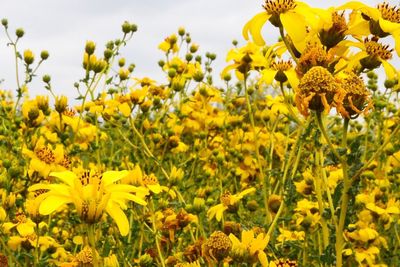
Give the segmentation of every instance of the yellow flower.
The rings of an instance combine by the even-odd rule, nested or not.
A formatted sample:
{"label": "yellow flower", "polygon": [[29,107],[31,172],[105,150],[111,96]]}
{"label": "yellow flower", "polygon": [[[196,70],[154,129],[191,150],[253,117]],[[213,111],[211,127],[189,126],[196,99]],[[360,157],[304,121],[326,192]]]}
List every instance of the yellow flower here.
{"label": "yellow flower", "polygon": [[221,221],[224,212],[230,208],[233,209],[237,208],[235,207],[238,203],[244,196],[253,192],[255,192],[255,188],[251,186],[251,188],[246,189],[238,194],[232,195],[228,192],[223,193],[220,198],[221,203],[214,206],[209,209],[207,213],[208,219],[210,220],[215,217],[216,217],[217,221]]}
{"label": "yellow flower", "polygon": [[19,212],[15,215],[15,223],[9,222],[4,223],[2,226],[4,230],[5,233],[9,233],[15,226],[19,234],[23,237],[30,235],[34,233],[34,229],[36,225],[31,219],[27,218],[26,217],[23,213]]}
{"label": "yellow flower", "polygon": [[353,9],[360,18],[367,19],[363,24],[357,22],[357,28],[358,32],[364,32],[367,27],[370,33],[381,38],[392,35],[395,41],[395,48],[398,55],[400,56],[400,11],[399,7],[395,6],[391,6],[386,2],[377,5],[377,8],[374,8],[357,1],[352,1],[337,8],[338,10],[343,9]]}
{"label": "yellow flower", "polygon": [[242,230],[241,242],[237,237],[232,234],[228,235],[232,243],[232,254],[239,257],[247,253],[250,257],[253,262],[259,261],[263,267],[268,267],[268,262],[266,254],[264,250],[267,245],[269,241],[269,236],[263,233],[259,233],[255,238],[253,230]]}
{"label": "yellow flower", "polygon": [[347,40],[342,41],[340,44],[344,46],[351,47],[355,47],[360,49],[361,51],[349,57],[348,70],[353,70],[355,66],[360,65],[364,68],[372,70],[381,66],[382,65],[385,71],[386,75],[386,79],[394,79],[399,74],[395,67],[388,62],[388,60],[392,59],[392,49],[389,49],[389,45],[384,45],[378,42],[379,39],[375,36],[371,38],[365,38],[363,42],[355,42]]}
{"label": "yellow flower", "polygon": [[230,50],[227,55],[226,60],[228,62],[233,60],[233,63],[224,68],[221,74],[221,77],[224,77],[228,72],[232,70],[236,70],[236,75],[239,80],[243,80],[245,74],[251,70],[257,69],[261,68],[265,66],[267,62],[262,52],[261,48],[252,42],[248,42],[246,45],[240,48],[235,48]]}
{"label": "yellow flower", "polygon": [[305,3],[292,0],[266,0],[264,6],[265,11],[254,16],[243,28],[243,36],[247,41],[249,38],[249,33],[251,34],[255,43],[261,46],[265,44],[265,42],[261,34],[261,29],[268,20],[275,26],[284,28],[298,51],[303,51],[305,44],[308,26],[313,26],[320,25],[320,20],[322,19],[326,22],[324,27],[329,28],[331,24],[331,16],[330,12],[321,9],[311,8]]}
{"label": "yellow flower", "polygon": [[44,190],[50,190],[42,195],[44,196],[39,208],[39,213],[46,215],[50,214],[66,204],[73,203],[82,220],[88,223],[94,223],[99,221],[104,211],[111,216],[116,223],[120,231],[121,235],[126,236],[129,231],[129,222],[123,210],[127,208],[126,201],[130,200],[142,205],[146,205],[146,201],[132,193],[139,191],[135,186],[123,184],[114,184],[129,173],[126,171],[108,171],[101,174],[90,171],[85,171],[78,176],[78,175],[70,171],[63,172],[54,172],[49,175],[57,178],[63,182],[55,184],[37,184],[30,187],[29,191]]}

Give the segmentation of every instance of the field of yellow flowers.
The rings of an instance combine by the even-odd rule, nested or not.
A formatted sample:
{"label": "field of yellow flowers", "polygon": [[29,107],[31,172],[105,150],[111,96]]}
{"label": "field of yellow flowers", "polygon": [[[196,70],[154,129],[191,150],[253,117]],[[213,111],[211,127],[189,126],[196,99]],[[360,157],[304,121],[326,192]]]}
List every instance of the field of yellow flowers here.
{"label": "field of yellow flowers", "polygon": [[[168,82],[160,83],[148,77],[134,77],[134,65],[128,65],[119,50],[134,36],[137,26],[128,22],[122,24],[121,38],[107,43],[104,49],[88,40],[83,50],[82,77],[75,85],[77,101],[53,93],[50,75],[42,76],[44,94],[29,98],[28,90],[40,67],[50,56],[46,50],[38,55],[30,50],[20,51],[18,46],[24,36],[24,29],[10,30],[7,19],[0,20],[16,62],[9,67],[16,68],[16,90],[0,90],[0,266],[94,266],[188,267],[203,266],[400,266],[400,90],[398,62],[400,53],[400,9],[385,2],[372,7],[356,1],[326,9],[316,8],[294,0],[266,0],[260,10],[243,28],[244,46],[235,41],[226,56],[227,67],[215,74],[211,66],[217,55],[211,53],[201,54],[189,33],[183,28],[165,38],[159,46],[163,59],[158,62]],[[263,28],[280,32],[280,40],[273,40],[261,33]]]}

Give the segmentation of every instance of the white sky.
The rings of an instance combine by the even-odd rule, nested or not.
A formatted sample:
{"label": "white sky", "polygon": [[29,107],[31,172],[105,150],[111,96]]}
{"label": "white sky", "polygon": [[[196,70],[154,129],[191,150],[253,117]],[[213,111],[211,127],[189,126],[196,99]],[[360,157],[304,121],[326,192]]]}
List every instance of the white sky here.
{"label": "white sky", "polygon": [[[3,0],[0,6],[0,18],[8,18],[10,33],[14,34],[16,28],[21,27],[25,29],[25,35],[20,42],[20,51],[29,48],[34,52],[38,61],[41,50],[48,50],[50,54],[49,58],[40,68],[36,82],[31,85],[30,90],[31,94],[47,94],[40,79],[43,74],[50,74],[55,93],[70,96],[77,96],[73,84],[84,75],[81,65],[84,46],[87,40],[92,40],[96,42],[98,48],[97,52],[101,56],[105,43],[109,40],[121,37],[121,25],[123,21],[127,20],[138,25],[138,31],[122,52],[128,64],[133,62],[136,66],[134,76],[139,77],[148,76],[159,81],[164,82],[163,74],[157,64],[158,60],[163,58],[162,52],[158,50],[157,45],[168,35],[175,32],[180,26],[184,26],[191,35],[193,42],[200,44],[200,51],[203,55],[207,50],[217,54],[217,59],[213,67],[217,75],[225,65],[225,55],[232,46],[230,41],[237,39],[240,45],[244,43],[241,31],[244,24],[253,16],[262,10],[263,0],[151,0],[147,1],[133,0],[115,0],[111,1],[101,0]],[[0,34],[0,79],[6,79],[0,86],[1,89],[16,89],[12,48],[6,46],[7,40],[2,28]],[[345,3],[345,0],[330,1],[304,0],[310,5],[320,7],[336,6]],[[270,25],[264,29],[264,37],[271,36],[271,42],[276,41],[277,31]],[[370,0],[361,1],[374,6],[382,1]],[[386,1],[393,4],[399,4],[399,1]]]}

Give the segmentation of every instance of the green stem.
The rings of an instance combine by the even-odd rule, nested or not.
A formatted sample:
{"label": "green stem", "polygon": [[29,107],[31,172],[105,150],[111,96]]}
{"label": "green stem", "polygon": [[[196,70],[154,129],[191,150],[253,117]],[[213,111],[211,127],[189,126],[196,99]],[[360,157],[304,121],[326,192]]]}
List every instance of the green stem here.
{"label": "green stem", "polygon": [[247,74],[248,73],[244,74],[244,83],[245,95],[250,121],[252,127],[255,150],[257,162],[260,174],[260,178],[262,182],[263,190],[264,203],[266,215],[266,224],[268,225],[271,220],[271,215],[268,211],[268,203],[269,193],[270,187],[265,178],[262,165],[261,158],[259,152],[259,145],[256,130],[254,118],[247,86]]}
{"label": "green stem", "polygon": [[156,216],[154,208],[153,200],[151,200],[149,205],[150,211],[152,215],[152,224],[154,237],[156,245],[159,258],[162,267],[165,267],[165,261],[163,256],[162,253],[159,241],[158,235],[158,231],[156,227]]}
{"label": "green stem", "polygon": [[318,126],[321,132],[331,151],[338,160],[342,163],[343,163],[343,161],[342,157],[338,154],[331,141],[326,131],[322,118],[322,114],[321,112],[317,112],[316,114]]}
{"label": "green stem", "polygon": [[[348,172],[347,155],[344,161],[342,159],[343,182],[343,186],[344,185],[341,198],[340,209],[339,221],[336,234],[336,242],[335,246],[336,252],[336,267],[342,266],[342,252],[345,244],[343,235],[348,206],[349,196],[348,192],[351,186],[351,181],[348,176]],[[343,126],[342,143],[343,148],[347,148],[347,134],[349,123],[349,119],[345,118]]]}
{"label": "green stem", "polygon": [[99,263],[98,261],[96,248],[95,231],[95,224],[92,224],[88,225],[88,234],[89,244],[91,248],[92,252],[93,262],[93,267],[99,267]]}

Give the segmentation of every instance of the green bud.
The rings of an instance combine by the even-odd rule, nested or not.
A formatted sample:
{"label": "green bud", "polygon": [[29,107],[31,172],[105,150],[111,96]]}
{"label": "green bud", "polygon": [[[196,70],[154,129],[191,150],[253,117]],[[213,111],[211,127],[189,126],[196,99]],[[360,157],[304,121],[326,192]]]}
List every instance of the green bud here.
{"label": "green bud", "polygon": [[233,40],[232,43],[235,47],[236,46],[238,45],[238,41],[237,40]]}
{"label": "green bud", "polygon": [[168,70],[168,75],[171,79],[172,78],[176,76],[176,70],[173,68],[172,68]]}
{"label": "green bud", "polygon": [[396,81],[392,79],[390,80],[385,80],[384,84],[385,88],[392,88],[396,85]]}
{"label": "green bud", "polygon": [[29,120],[32,121],[36,120],[39,116],[39,109],[35,107],[33,107],[33,108],[29,110],[28,115]]}
{"label": "green bud", "polygon": [[42,78],[43,82],[48,83],[51,81],[51,76],[46,74],[46,76],[45,74]]}
{"label": "green bud", "polygon": [[134,65],[136,64],[130,64],[128,68],[129,72],[131,72],[131,74],[134,70],[136,66]]}
{"label": "green bud", "polygon": [[4,17],[1,21],[2,25],[6,28],[8,27],[8,20],[5,18]]}
{"label": "green bud", "polygon": [[92,55],[94,53],[96,45],[95,44],[93,41],[87,41],[85,47],[85,51],[88,55]]}
{"label": "green bud", "polygon": [[114,42],[112,41],[108,41],[106,45],[106,48],[112,50],[114,47]]}
{"label": "green bud", "polygon": [[215,60],[216,58],[216,54],[212,53],[209,55],[210,60]]}
{"label": "green bud", "polygon": [[201,64],[202,59],[200,55],[199,55],[195,57],[195,61]]}
{"label": "green bud", "polygon": [[181,36],[185,35],[185,29],[182,27],[181,26],[178,30],[178,34]]}
{"label": "green bud", "polygon": [[132,33],[137,31],[138,29],[137,25],[135,24],[131,24],[131,31]]}
{"label": "green bud", "polygon": [[159,66],[162,67],[165,65],[165,61],[161,60],[159,60],[158,63]]}
{"label": "green bud", "polygon": [[104,50],[104,56],[105,60],[107,60],[111,58],[113,54],[112,50],[107,48]]}
{"label": "green bud", "polygon": [[131,32],[131,24],[127,21],[125,21],[122,25],[122,29],[123,33],[127,34]]}
{"label": "green bud", "polygon": [[119,67],[123,67],[125,64],[126,63],[125,58],[120,58],[118,62]]}
{"label": "green bud", "polygon": [[44,60],[48,59],[49,55],[48,51],[47,50],[43,50],[40,55],[42,60]]}
{"label": "green bud", "polygon": [[204,79],[204,75],[201,71],[197,71],[193,76],[193,78],[196,82],[200,82]]}
{"label": "green bud", "polygon": [[189,53],[187,54],[186,54],[185,58],[188,62],[192,60],[193,59],[193,55]]}
{"label": "green bud", "polygon": [[18,38],[22,38],[23,37],[25,32],[24,31],[22,28],[17,28],[15,33]]}

